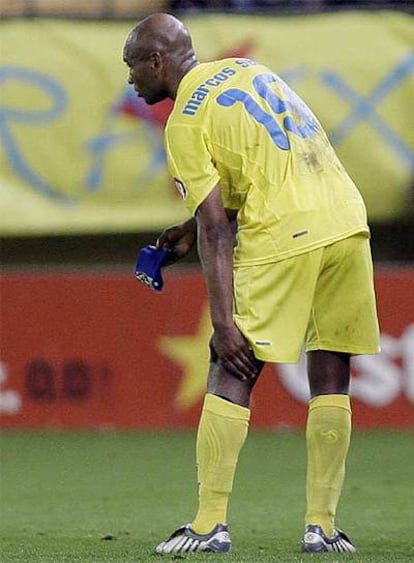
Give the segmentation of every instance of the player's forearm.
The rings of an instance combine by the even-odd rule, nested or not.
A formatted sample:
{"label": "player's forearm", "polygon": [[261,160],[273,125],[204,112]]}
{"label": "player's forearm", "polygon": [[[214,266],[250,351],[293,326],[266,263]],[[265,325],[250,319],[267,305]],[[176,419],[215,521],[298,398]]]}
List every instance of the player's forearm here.
{"label": "player's forearm", "polygon": [[213,326],[216,329],[228,327],[233,324],[233,317],[232,313],[233,301],[232,291],[233,281],[233,237],[229,222],[225,220],[219,224],[211,225],[206,228],[200,227],[198,235],[198,243],[199,253],[203,269],[209,295],[211,316]]}

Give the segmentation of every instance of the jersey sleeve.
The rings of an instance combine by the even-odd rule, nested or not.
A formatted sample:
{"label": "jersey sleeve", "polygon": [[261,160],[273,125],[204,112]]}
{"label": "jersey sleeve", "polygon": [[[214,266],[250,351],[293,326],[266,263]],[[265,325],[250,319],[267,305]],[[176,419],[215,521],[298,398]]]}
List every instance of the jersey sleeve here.
{"label": "jersey sleeve", "polygon": [[183,197],[190,212],[193,216],[198,207],[206,198],[220,180],[219,174],[213,163],[212,158],[207,146],[208,142],[207,135],[199,126],[174,125],[167,128],[165,132],[165,141],[169,170],[175,181],[177,188]]}

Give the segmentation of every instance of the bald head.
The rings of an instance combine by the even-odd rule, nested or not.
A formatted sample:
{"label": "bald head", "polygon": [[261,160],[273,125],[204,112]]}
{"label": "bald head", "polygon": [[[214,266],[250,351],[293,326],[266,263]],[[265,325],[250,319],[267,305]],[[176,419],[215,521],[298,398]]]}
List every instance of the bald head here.
{"label": "bald head", "polygon": [[127,39],[124,50],[124,59],[144,59],[151,55],[151,52],[168,53],[175,55],[185,54],[193,50],[191,38],[188,30],[183,23],[173,16],[165,13],[156,13],[141,21],[130,33]]}
{"label": "bald head", "polygon": [[180,20],[166,13],[156,13],[143,20],[135,26],[129,34],[123,50],[123,59],[130,69],[129,83],[134,85],[138,95],[142,97],[151,105],[167,97],[175,98],[178,85],[182,78],[197,62],[192,45],[191,37],[188,30]]}

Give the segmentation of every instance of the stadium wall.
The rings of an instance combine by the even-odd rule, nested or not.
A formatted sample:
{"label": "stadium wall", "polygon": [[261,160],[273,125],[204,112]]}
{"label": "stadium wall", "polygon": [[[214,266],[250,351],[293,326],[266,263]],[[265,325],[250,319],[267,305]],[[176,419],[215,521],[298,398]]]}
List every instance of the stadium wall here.
{"label": "stadium wall", "polygon": [[[199,269],[177,267],[166,273],[166,287],[159,295],[137,283],[130,272],[99,271],[7,272],[1,275],[1,303],[0,398],[1,427],[17,429],[170,429],[193,428],[197,422],[204,390],[208,362],[207,345],[211,331],[205,287]],[[382,354],[355,358],[352,388],[355,427],[363,428],[414,428],[414,267],[377,271],[376,282],[382,337]],[[308,392],[303,359],[298,365],[267,365],[254,393],[252,426],[257,428],[276,429],[303,427],[306,419]]]}

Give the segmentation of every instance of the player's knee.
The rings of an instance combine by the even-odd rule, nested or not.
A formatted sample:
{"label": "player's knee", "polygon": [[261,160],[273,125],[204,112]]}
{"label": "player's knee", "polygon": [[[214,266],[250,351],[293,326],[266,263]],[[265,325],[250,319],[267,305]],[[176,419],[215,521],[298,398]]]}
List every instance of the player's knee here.
{"label": "player's knee", "polygon": [[214,394],[241,406],[249,407],[251,393],[258,378],[258,375],[256,378],[247,380],[240,380],[229,372],[218,362],[211,362],[208,376],[207,389],[208,392]]}

